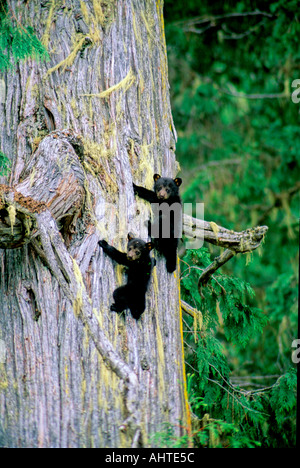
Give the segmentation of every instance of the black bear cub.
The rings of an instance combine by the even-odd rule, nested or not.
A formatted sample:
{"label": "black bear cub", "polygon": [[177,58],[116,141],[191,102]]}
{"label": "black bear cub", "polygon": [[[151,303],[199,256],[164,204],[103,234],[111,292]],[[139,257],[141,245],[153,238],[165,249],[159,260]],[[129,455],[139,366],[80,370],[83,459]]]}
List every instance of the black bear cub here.
{"label": "black bear cub", "polygon": [[155,264],[155,260],[149,256],[154,244],[150,242],[147,243],[138,238],[134,238],[129,232],[128,237],[127,253],[120,252],[115,247],[111,246],[104,240],[100,240],[98,243],[105,253],[119,264],[127,266],[127,284],[116,289],[113,293],[114,302],[110,308],[112,311],[119,312],[129,308],[133,317],[138,320],[145,309],[145,297],[152,270]]}
{"label": "black bear cub", "polygon": [[182,222],[182,212],[181,201],[179,193],[179,188],[183,180],[179,178],[171,179],[173,178],[162,177],[158,174],[154,174],[154,191],[133,184],[134,193],[152,204],[153,211],[155,211],[153,225],[149,222],[148,226],[149,230],[149,234],[154,240],[154,246],[165,258],[167,271],[171,273],[176,270],[177,260],[177,254],[178,240],[181,236]]}

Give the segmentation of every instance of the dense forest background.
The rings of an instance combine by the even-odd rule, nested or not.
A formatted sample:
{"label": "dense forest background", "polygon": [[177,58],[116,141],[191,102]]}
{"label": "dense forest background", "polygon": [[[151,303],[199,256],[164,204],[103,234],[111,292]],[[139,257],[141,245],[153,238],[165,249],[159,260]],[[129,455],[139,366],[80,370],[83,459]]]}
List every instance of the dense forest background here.
{"label": "dense forest background", "polygon": [[202,290],[198,291],[197,280],[201,272],[219,253],[219,249],[207,245],[199,251],[188,250],[181,259],[181,284],[183,298],[201,312],[202,321],[195,332],[195,321],[186,319],[184,323],[188,380],[193,415],[201,419],[202,428],[197,434],[199,446],[231,446],[294,447],[296,434],[296,368],[291,359],[292,341],[297,338],[298,322],[299,211],[300,135],[300,105],[292,101],[293,81],[300,78],[300,24],[299,5],[297,1],[222,1],[188,0],[181,2],[166,0],[164,10],[172,110],[178,137],[176,153],[181,169],[183,202],[205,202],[205,219],[236,231],[264,224],[270,227],[262,247],[251,255],[237,256],[225,265]]}

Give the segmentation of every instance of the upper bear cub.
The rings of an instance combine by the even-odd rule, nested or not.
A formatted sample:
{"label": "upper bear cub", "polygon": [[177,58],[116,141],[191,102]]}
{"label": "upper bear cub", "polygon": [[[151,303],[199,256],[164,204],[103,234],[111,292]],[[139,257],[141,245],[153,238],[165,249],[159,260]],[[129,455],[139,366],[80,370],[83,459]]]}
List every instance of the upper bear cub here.
{"label": "upper bear cub", "polygon": [[121,312],[126,309],[129,308],[133,317],[138,320],[145,309],[145,296],[150,278],[152,269],[155,264],[155,260],[149,256],[154,244],[150,242],[147,243],[138,238],[134,238],[129,232],[128,237],[127,253],[120,252],[115,247],[111,246],[104,240],[100,240],[98,243],[103,250],[110,258],[127,267],[127,284],[116,289],[113,294],[114,302],[110,308],[112,311]]}
{"label": "upper bear cub", "polygon": [[[133,184],[134,193],[152,204],[153,211],[156,211],[153,224],[149,223],[149,235],[155,239],[154,244],[155,248],[166,258],[166,267],[168,272],[171,273],[176,270],[177,258],[177,252],[178,240],[181,236],[182,220],[182,212],[181,201],[179,193],[179,187],[183,180],[179,178],[171,179],[173,178],[162,177],[158,174],[154,174],[154,191]],[[155,209],[158,204],[158,210]]]}

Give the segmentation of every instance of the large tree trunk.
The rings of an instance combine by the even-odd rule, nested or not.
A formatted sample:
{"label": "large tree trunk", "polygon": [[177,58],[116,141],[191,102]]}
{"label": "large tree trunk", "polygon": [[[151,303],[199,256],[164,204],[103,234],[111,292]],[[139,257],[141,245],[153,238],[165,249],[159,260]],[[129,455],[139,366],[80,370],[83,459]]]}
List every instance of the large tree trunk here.
{"label": "large tree trunk", "polygon": [[0,363],[0,446],[15,447],[122,447],[151,445],[151,436],[162,429],[163,422],[172,423],[176,437],[190,431],[185,386],[178,277],[166,272],[164,261],[158,258],[147,296],[147,307],[140,320],[136,322],[127,311],[125,318],[109,311],[113,289],[124,281],[123,273],[98,247],[97,242],[102,237],[124,251],[128,230],[146,239],[148,235],[144,221],[149,215],[149,206],[133,197],[132,182],[150,187],[153,172],[175,177],[174,134],[169,99],[165,42],[161,1],[139,0],[20,2],[10,0],[10,12],[25,26],[32,26],[49,50],[51,60],[43,64],[29,58],[3,75],[6,86],[5,102],[0,105],[1,150],[12,160],[12,173],[9,181],[2,177],[0,207],[0,334],[6,350],[4,363]]}

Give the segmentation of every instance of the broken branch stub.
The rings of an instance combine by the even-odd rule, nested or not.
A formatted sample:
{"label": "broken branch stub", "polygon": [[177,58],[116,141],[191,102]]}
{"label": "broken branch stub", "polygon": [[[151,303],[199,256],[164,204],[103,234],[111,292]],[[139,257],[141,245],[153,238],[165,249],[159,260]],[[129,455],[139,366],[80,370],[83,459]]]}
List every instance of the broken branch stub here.
{"label": "broken branch stub", "polygon": [[83,145],[80,139],[69,130],[53,132],[44,138],[25,166],[20,176],[20,182],[13,187],[0,186],[0,248],[17,248],[30,241],[36,231],[35,214],[47,209],[50,211],[60,230],[66,223],[68,227],[72,221],[80,212],[84,202],[85,193],[84,186],[85,175],[78,155],[83,155]]}

